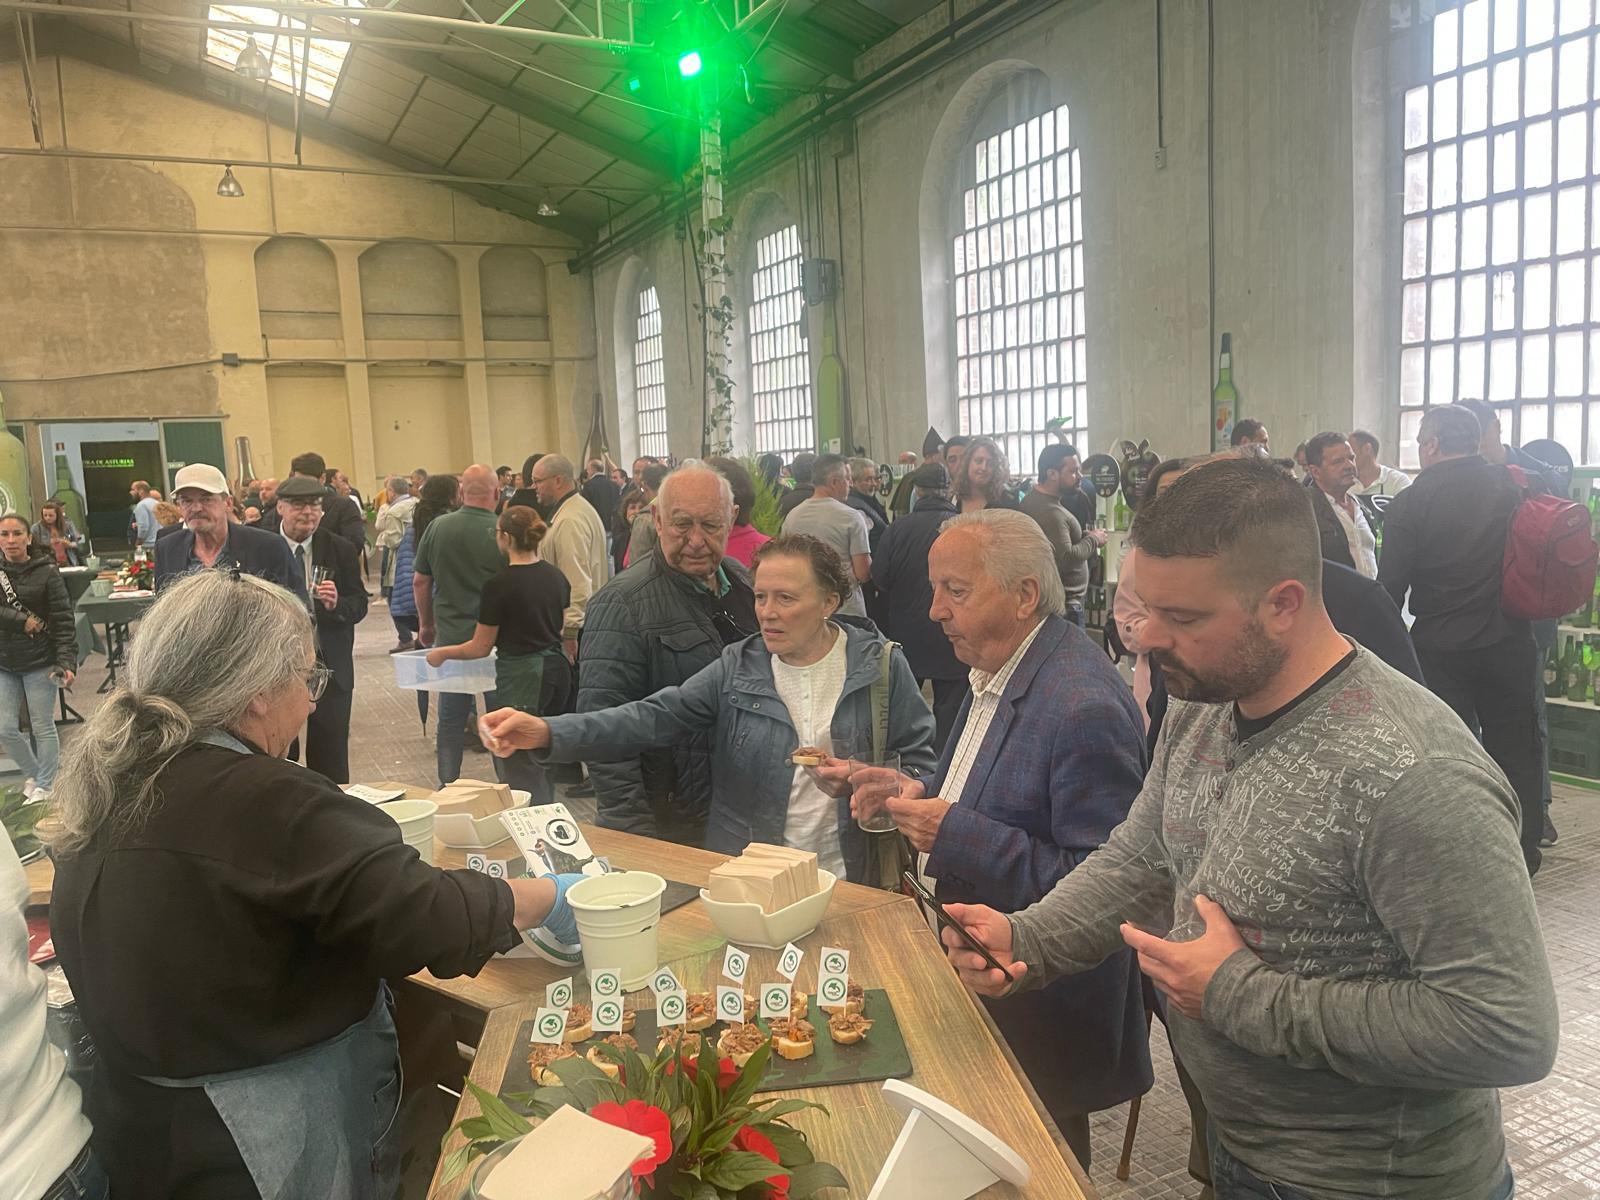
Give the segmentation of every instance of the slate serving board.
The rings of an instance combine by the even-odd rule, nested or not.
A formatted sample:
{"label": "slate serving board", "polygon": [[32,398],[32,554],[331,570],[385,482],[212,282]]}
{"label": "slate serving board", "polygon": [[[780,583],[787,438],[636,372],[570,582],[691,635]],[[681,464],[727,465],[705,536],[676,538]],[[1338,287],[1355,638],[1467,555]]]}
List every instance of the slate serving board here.
{"label": "slate serving board", "polygon": [[[865,1016],[875,1023],[863,1041],[846,1047],[833,1041],[826,1029],[826,1015],[819,1010],[815,995],[808,997],[808,1019],[817,1029],[816,1051],[806,1059],[786,1060],[773,1052],[761,1092],[806,1088],[825,1087],[909,1077],[913,1066],[893,1007],[883,989],[865,989]],[[521,1023],[515,1044],[518,1048],[501,1084],[501,1095],[533,1092],[540,1085],[533,1083],[525,1049],[531,1045],[532,1020]],[[658,1036],[654,1008],[637,1009],[637,1024],[631,1032],[645,1058],[653,1056]],[[597,1032],[591,1040],[573,1045],[581,1056],[606,1035]],[[725,1025],[718,1021],[702,1034],[713,1045]],[[765,1030],[768,1022],[759,1019],[757,1023]]]}

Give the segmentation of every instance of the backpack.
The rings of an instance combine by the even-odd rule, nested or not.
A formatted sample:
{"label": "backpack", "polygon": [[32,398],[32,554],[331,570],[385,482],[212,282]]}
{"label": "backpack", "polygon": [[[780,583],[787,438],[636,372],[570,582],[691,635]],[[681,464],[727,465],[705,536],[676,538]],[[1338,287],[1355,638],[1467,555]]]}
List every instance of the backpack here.
{"label": "backpack", "polygon": [[1592,598],[1600,552],[1591,531],[1590,514],[1586,507],[1567,499],[1549,494],[1528,495],[1525,474],[1515,466],[1507,468],[1524,494],[1508,524],[1503,560],[1501,608],[1510,617],[1534,620],[1559,618],[1583,607]]}

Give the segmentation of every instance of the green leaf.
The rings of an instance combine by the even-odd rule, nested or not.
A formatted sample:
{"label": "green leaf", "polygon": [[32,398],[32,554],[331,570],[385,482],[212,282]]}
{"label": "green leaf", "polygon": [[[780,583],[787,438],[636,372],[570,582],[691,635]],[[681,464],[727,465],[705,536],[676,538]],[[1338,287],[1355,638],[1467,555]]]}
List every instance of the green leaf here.
{"label": "green leaf", "polygon": [[730,1107],[745,1104],[750,1098],[765,1077],[771,1054],[770,1043],[763,1043],[751,1056],[742,1070],[739,1077],[728,1091],[726,1102]]}
{"label": "green leaf", "polygon": [[742,1126],[738,1120],[732,1120],[711,1130],[702,1137],[699,1148],[702,1155],[709,1155],[722,1150],[732,1141]]}
{"label": "green leaf", "polygon": [[789,1170],[790,1180],[789,1189],[792,1200],[806,1200],[820,1191],[830,1188],[848,1188],[848,1182],[839,1170],[831,1164],[814,1161]]}
{"label": "green leaf", "polygon": [[468,1080],[465,1085],[481,1107],[483,1117],[489,1121],[493,1136],[503,1142],[522,1136],[531,1131],[531,1124],[502,1101],[498,1096],[479,1087]]}
{"label": "green leaf", "polygon": [[469,1163],[471,1145],[467,1144],[456,1148],[448,1154],[441,1165],[441,1182],[448,1183],[463,1171]]}
{"label": "green leaf", "polygon": [[827,1115],[832,1116],[826,1107],[818,1103],[792,1098],[775,1098],[757,1107],[757,1112],[752,1120],[752,1124],[764,1124],[795,1112],[806,1110],[817,1110]]}
{"label": "green leaf", "polygon": [[814,1156],[803,1134],[799,1131],[778,1121],[761,1127],[761,1131],[773,1144],[779,1153],[781,1161],[788,1166],[804,1164],[814,1161]]}
{"label": "green leaf", "polygon": [[705,1181],[719,1187],[734,1191],[766,1179],[775,1174],[784,1173],[784,1168],[762,1155],[748,1151],[733,1151],[721,1155],[702,1172]]}

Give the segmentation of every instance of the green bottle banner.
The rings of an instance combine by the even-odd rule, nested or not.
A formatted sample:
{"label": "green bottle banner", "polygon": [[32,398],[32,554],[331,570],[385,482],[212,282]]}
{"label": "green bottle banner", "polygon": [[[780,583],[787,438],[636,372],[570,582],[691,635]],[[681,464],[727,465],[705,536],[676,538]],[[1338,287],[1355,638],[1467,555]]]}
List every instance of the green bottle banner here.
{"label": "green bottle banner", "polygon": [[1238,396],[1232,380],[1231,351],[1231,333],[1222,333],[1217,379],[1212,395],[1213,451],[1223,451],[1230,448],[1233,426],[1238,414]]}
{"label": "green bottle banner", "polygon": [[2,396],[0,396],[0,513],[17,512],[32,521],[26,454],[23,444],[5,425]]}

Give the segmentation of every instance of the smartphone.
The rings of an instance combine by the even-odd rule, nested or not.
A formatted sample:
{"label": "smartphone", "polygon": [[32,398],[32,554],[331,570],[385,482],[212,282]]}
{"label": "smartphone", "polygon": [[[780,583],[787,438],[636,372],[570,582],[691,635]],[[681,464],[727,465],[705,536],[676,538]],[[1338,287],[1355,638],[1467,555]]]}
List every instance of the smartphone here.
{"label": "smartphone", "polygon": [[981,956],[991,968],[999,970],[1009,981],[1016,982],[1009,970],[995,959],[991,952],[979,942],[957,921],[947,913],[943,906],[923,884],[909,871],[904,871],[902,877],[925,908],[932,912],[938,925],[956,932],[966,947]]}

